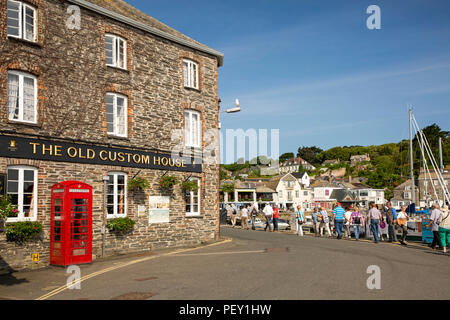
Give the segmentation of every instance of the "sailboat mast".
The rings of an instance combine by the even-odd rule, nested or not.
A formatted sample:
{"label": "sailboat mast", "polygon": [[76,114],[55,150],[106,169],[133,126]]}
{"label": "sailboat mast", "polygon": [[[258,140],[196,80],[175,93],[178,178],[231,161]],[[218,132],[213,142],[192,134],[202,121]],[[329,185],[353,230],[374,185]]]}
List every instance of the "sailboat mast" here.
{"label": "sailboat mast", "polygon": [[440,161],[441,173],[444,174],[443,156],[442,143],[442,137],[439,137],[439,147]]}
{"label": "sailboat mast", "polygon": [[412,119],[412,109],[409,109],[409,114],[410,134],[410,157],[411,177],[411,181],[412,199],[412,203],[416,204],[415,203],[416,199],[415,198],[415,182],[414,173],[413,154],[413,138]]}

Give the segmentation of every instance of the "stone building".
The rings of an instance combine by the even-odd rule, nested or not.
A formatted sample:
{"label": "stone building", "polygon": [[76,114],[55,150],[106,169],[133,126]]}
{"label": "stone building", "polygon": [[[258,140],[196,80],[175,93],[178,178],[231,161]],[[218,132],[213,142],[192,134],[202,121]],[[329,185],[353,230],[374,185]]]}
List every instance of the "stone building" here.
{"label": "stone building", "polygon": [[[0,172],[5,192],[19,208],[19,216],[8,218],[7,222],[36,221],[44,225],[40,239],[22,244],[6,241],[5,233],[0,233],[0,264],[18,269],[32,265],[32,254],[40,254],[40,265],[48,265],[50,253],[51,187],[63,181],[81,181],[93,187],[92,257],[196,244],[214,239],[218,236],[219,180],[218,161],[202,162],[201,157],[209,138],[218,128],[218,68],[224,63],[222,54],[189,38],[120,0],[61,1],[57,0],[0,0]],[[127,216],[136,222],[134,230],[127,235],[118,235],[107,230],[103,238],[105,221]],[[196,191],[183,191],[179,183],[169,192],[160,189],[159,180],[165,176],[175,176],[180,181],[195,180],[200,188]],[[169,197],[170,211],[162,222],[154,219],[150,206],[156,196]],[[138,176],[150,181],[150,187],[142,191],[128,191],[127,183]],[[173,150],[184,151],[182,158],[172,155]],[[218,152],[214,150],[211,157],[215,158]]]}

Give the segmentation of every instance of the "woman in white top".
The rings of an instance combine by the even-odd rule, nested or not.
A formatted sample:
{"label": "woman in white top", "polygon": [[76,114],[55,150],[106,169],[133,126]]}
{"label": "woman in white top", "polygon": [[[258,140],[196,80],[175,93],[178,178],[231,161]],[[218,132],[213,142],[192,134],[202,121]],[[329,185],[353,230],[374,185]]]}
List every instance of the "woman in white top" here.
{"label": "woman in white top", "polygon": [[400,239],[400,243],[403,245],[406,245],[405,240],[408,233],[407,228],[407,223],[408,217],[406,213],[407,206],[402,206],[401,211],[401,212],[397,214],[397,224],[402,230],[403,231],[401,241]]}
{"label": "woman in white top", "polygon": [[241,228],[244,229],[244,224],[246,224],[247,231],[248,230],[250,229],[248,223],[248,211],[247,206],[244,206],[241,210]]}

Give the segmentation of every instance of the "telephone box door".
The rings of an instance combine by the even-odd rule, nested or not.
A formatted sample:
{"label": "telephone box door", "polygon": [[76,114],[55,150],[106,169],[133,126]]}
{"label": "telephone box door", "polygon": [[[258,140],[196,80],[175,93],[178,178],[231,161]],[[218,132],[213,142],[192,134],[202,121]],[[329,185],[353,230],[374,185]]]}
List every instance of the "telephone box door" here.
{"label": "telephone box door", "polygon": [[76,181],[68,181],[57,184],[52,187],[51,235],[50,250],[51,248],[50,259],[51,264],[66,266],[75,264],[92,263],[92,187],[84,183]]}

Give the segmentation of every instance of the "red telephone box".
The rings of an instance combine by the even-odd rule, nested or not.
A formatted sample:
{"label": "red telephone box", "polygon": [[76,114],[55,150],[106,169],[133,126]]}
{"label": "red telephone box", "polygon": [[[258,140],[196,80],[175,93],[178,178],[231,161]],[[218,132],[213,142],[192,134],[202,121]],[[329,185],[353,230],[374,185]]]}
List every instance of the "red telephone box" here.
{"label": "red telephone box", "polygon": [[52,186],[51,209],[51,229],[50,252],[50,264],[64,266],[88,263],[92,263],[92,187],[84,183],[76,181],[66,181]]}

